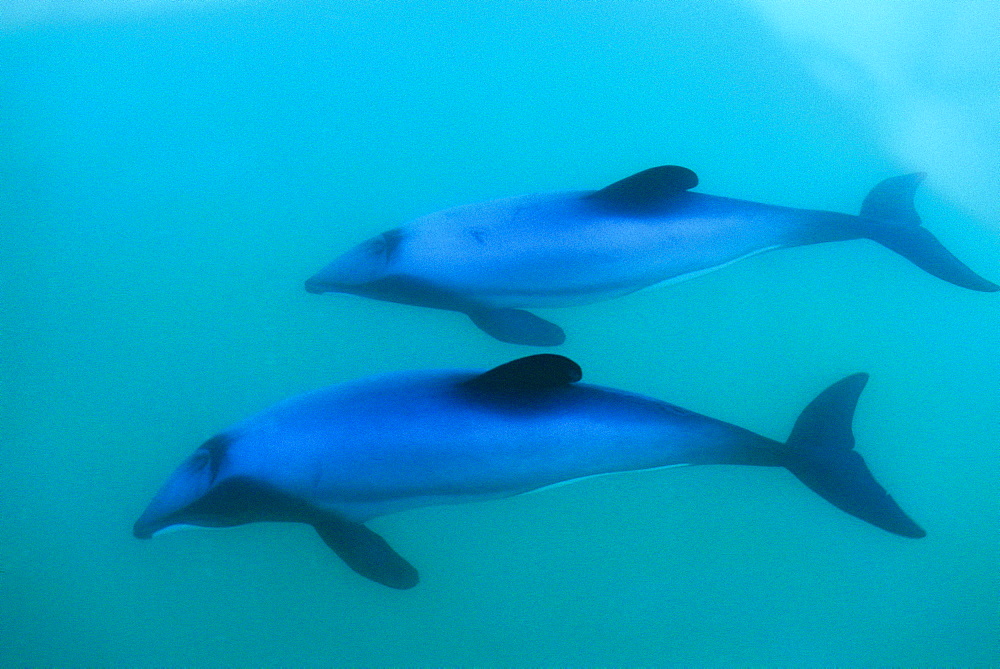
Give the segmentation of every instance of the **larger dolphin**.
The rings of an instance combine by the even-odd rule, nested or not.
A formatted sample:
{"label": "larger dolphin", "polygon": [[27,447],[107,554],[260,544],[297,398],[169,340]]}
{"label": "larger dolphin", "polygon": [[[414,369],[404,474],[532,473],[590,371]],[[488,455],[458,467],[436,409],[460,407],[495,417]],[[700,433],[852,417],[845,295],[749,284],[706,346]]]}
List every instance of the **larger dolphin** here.
{"label": "larger dolphin", "polygon": [[507,497],[592,475],[691,464],[736,464],[785,467],[809,487],[842,510],[890,532],[909,537],[925,536],[876,481],[853,447],[852,416],[868,375],[858,373],[833,384],[804,409],[785,444],[648,397],[580,382],[581,368],[565,357],[543,354],[515,360],[485,372],[455,370],[411,371],[363,379],[288,399],[209,439],[177,469],[134,525],[135,537],[146,538],[175,525],[223,527],[261,521],[306,522],[357,573],[390,587],[404,589],[417,585],[417,571],[362,522],[375,517],[415,507]]}
{"label": "larger dolphin", "polygon": [[341,292],[394,302],[464,312],[486,333],[508,343],[544,346],[561,344],[566,337],[560,327],[522,309],[580,305],[624,295],[655,284],[686,279],[765,251],[815,243],[865,238],[880,242],[932,274],[957,285],[979,291],[997,291],[1000,287],[978,276],[946,250],[922,224],[913,206],[913,194],[924,174],[893,177],[878,184],[865,199],[859,216],[776,206],[691,192],[699,181],[694,172],[679,166],[660,166],[640,172],[597,191],[578,191],[528,195],[474,204],[436,212],[361,243],[306,280],[306,289],[312,293]]}

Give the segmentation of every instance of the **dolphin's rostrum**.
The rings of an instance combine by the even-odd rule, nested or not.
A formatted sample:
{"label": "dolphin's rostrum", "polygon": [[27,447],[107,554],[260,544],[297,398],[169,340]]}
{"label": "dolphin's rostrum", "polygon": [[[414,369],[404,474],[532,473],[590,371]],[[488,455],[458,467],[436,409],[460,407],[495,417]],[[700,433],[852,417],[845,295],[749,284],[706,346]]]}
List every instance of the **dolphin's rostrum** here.
{"label": "dolphin's rostrum", "polygon": [[885,179],[868,194],[858,216],[777,206],[692,192],[699,180],[693,171],[677,166],[659,166],[638,173],[599,190],[535,194],[462,206],[430,214],[360,244],[322,269],[305,283],[307,291],[351,293],[375,299],[462,312],[489,335],[509,343],[541,346],[558,345],[566,339],[562,329],[524,309],[580,305],[617,297],[656,284],[685,280],[764,251],[817,243],[865,238],[879,242],[939,278],[972,290],[997,291],[1000,287],[977,275],[946,250],[922,224],[913,206],[914,191],[925,175],[917,173]]}
{"label": "dolphin's rostrum", "polygon": [[542,354],[518,359],[485,372],[457,370],[410,371],[362,379],[290,398],[209,439],[176,470],[134,525],[135,537],[146,538],[175,525],[223,527],[263,521],[301,522],[312,525],[324,541],[358,574],[390,587],[404,589],[418,584],[417,571],[363,523],[372,518],[414,507],[502,498],[593,475],[691,464],[737,464],[787,468],[806,485],[840,509],[885,530],[911,538],[925,535],[874,479],[860,455],[853,451],[852,416],[868,375],[855,373],[832,385],[804,409],[786,443],[638,394],[582,383],[577,363],[561,356]]}

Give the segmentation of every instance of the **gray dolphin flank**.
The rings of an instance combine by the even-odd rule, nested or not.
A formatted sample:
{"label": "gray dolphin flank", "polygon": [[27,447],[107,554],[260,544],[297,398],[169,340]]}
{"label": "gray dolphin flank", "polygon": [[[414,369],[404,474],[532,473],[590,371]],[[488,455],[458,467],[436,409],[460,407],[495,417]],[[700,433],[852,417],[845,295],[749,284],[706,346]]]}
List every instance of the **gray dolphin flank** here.
{"label": "gray dolphin flank", "polygon": [[845,512],[895,534],[917,538],[925,535],[876,481],[854,448],[851,419],[868,375],[854,374],[832,385],[804,409],[785,444],[648,397],[580,382],[581,368],[563,356],[543,354],[515,360],[488,371],[440,370],[405,372],[363,379],[287,399],[208,440],[174,472],[135,524],[134,535],[143,539],[177,525],[224,527],[268,520],[311,524],[327,545],[360,575],[392,588],[405,589],[417,585],[418,572],[363,522],[375,517],[420,506],[496,499],[594,475],[693,464],[736,464],[786,468],[813,490]]}
{"label": "gray dolphin flank", "polygon": [[928,272],[961,287],[990,292],[1000,288],[976,274],[946,250],[922,224],[913,206],[914,191],[925,175],[913,174],[886,179],[869,192],[858,216],[776,206],[692,192],[699,180],[693,172],[681,166],[660,166],[640,172],[600,190],[535,194],[468,205],[431,214],[359,244],[308,279],[305,288],[312,293],[345,292],[381,300],[466,313],[486,333],[508,343],[540,346],[559,345],[566,339],[562,329],[524,309],[580,305],[617,297],[660,283],[684,280],[768,250],[866,237],[894,250]]}

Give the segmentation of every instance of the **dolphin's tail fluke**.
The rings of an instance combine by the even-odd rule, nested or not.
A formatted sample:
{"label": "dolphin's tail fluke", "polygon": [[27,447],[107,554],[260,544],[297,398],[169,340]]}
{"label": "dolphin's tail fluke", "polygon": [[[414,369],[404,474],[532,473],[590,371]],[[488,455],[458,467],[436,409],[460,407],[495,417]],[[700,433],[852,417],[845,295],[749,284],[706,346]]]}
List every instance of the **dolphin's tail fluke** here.
{"label": "dolphin's tail fluke", "polygon": [[857,401],[868,379],[868,374],[860,373],[845,378],[826,389],[809,404],[796,421],[781,458],[781,463],[806,485],[835,506],[856,517],[895,534],[916,538],[925,536],[925,532],[904,512],[874,478],[863,459],[854,449],[852,422]]}
{"label": "dolphin's tail fluke", "polygon": [[929,273],[961,287],[987,292],[999,291],[1000,287],[978,275],[949,252],[928,230],[923,227],[913,204],[914,192],[925,176],[923,172],[888,178],[875,186],[864,200],[860,214],[865,223],[863,235],[898,253]]}

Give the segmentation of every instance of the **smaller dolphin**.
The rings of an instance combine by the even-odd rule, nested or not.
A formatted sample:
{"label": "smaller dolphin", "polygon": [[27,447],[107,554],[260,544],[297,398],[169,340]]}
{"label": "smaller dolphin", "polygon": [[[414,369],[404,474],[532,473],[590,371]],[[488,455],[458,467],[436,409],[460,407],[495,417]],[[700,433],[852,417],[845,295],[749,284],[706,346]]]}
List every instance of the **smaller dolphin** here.
{"label": "smaller dolphin", "polygon": [[263,521],[299,522],[312,525],[328,546],[359,574],[391,588],[406,589],[418,584],[418,572],[363,523],[371,518],[416,507],[509,497],[560,483],[603,474],[692,464],[737,464],[787,468],[807,486],[844,511],[892,533],[914,538],[925,535],[874,479],[860,455],[853,451],[852,416],[868,375],[855,373],[831,386],[805,407],[785,444],[646,396],[579,382],[583,374],[575,362],[561,356],[542,354],[516,360],[484,372],[457,370],[410,371],[357,380],[288,399],[207,440],[176,470],[134,525],[134,536],[145,539],[172,527],[185,525],[223,527]]}
{"label": "smaller dolphin", "polygon": [[778,206],[690,192],[699,182],[694,172],[676,165],[647,169],[599,190],[536,194],[479,203],[436,212],[361,243],[306,280],[306,291],[351,293],[380,300],[463,312],[486,333],[504,342],[540,346],[559,345],[566,339],[561,328],[523,309],[581,305],[621,296],[655,284],[670,283],[694,277],[764,251],[817,243],[865,238],[881,243],[932,274],[961,287],[987,292],[1000,290],[956,259],[922,224],[913,206],[913,195],[924,174],[891,177],[877,185],[865,199],[859,216]]}

